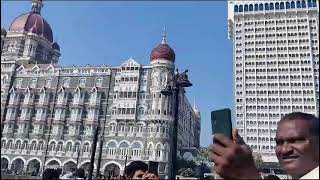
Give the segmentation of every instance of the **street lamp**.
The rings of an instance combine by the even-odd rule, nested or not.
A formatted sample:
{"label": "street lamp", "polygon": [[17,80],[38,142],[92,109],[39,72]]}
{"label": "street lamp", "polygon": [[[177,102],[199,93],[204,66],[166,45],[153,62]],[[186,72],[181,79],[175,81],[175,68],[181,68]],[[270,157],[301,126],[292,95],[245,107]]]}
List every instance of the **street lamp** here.
{"label": "street lamp", "polygon": [[161,91],[161,95],[162,94],[166,96],[171,96],[174,92],[175,100],[174,118],[173,131],[173,142],[171,158],[172,160],[172,164],[170,176],[169,178],[174,179],[175,179],[176,175],[176,168],[177,148],[177,141],[178,129],[179,101],[179,93],[181,89],[192,86],[192,84],[188,79],[188,78],[187,74],[188,70],[186,70],[182,73],[179,73],[177,69],[172,81],[169,81],[166,86],[165,89]]}

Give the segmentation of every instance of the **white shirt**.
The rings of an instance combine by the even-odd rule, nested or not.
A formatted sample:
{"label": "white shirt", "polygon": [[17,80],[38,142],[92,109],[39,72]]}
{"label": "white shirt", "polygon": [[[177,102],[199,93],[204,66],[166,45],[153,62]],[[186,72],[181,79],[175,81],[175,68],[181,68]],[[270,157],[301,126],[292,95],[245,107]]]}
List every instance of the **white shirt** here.
{"label": "white shirt", "polygon": [[306,174],[299,179],[319,179],[319,166],[317,167]]}

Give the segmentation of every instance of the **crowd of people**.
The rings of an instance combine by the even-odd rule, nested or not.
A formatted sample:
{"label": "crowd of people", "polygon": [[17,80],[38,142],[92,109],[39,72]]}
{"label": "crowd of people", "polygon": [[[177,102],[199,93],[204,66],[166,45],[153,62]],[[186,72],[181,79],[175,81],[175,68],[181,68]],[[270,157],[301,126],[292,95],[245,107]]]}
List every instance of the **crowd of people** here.
{"label": "crowd of people", "polygon": [[36,171],[31,171],[15,170],[11,170],[7,168],[5,169],[1,169],[1,174],[10,175],[18,175],[33,176],[37,176],[40,174]]}
{"label": "crowd of people", "polygon": [[[275,140],[275,152],[281,167],[294,179],[319,179],[319,118],[307,113],[294,112],[282,117],[278,124]],[[214,134],[213,137],[215,143],[208,146],[209,151],[210,149],[209,160],[214,162],[213,170],[218,176],[218,178],[229,179],[280,179],[274,175],[261,176],[258,169],[255,164],[252,151],[248,145],[246,144],[238,133],[235,128],[232,133],[232,140],[222,134]],[[115,179],[122,180],[136,179],[155,180],[159,179],[158,172],[149,172],[147,163],[140,161],[134,161],[125,167],[123,176],[118,175],[117,177],[106,176],[102,174],[96,178],[103,180]],[[54,180],[63,179],[61,180],[74,179],[85,180],[86,178],[85,171],[80,168],[71,173],[61,175],[61,170],[47,169],[42,174],[43,180]],[[7,173],[18,174],[22,172],[12,172],[9,170],[5,170],[0,173]]]}
{"label": "crowd of people", "polygon": [[[124,173],[121,177],[121,175],[111,176],[106,176],[103,174],[101,174],[97,177],[96,177],[92,179],[107,180],[129,180],[134,179],[134,180],[138,179],[153,180],[158,180],[159,178],[158,173],[156,172],[148,172],[148,166],[145,162],[141,161],[133,161],[125,168]],[[60,169],[47,169],[43,172],[42,177],[43,180],[86,180],[87,178],[84,169],[80,168],[72,172],[62,175]]]}

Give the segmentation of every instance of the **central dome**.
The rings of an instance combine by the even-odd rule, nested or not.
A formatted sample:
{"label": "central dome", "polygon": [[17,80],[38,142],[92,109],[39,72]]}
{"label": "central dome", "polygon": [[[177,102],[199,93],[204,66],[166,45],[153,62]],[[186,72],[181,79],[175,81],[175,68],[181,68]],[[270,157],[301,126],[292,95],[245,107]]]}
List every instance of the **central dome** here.
{"label": "central dome", "polygon": [[31,32],[36,34],[42,36],[48,40],[48,41],[53,42],[53,35],[52,30],[50,26],[47,22],[39,13],[34,12],[30,12],[21,15],[16,18],[15,19],[12,23],[9,29],[9,31],[20,32]]}
{"label": "central dome", "polygon": [[166,37],[164,33],[163,38],[161,44],[157,46],[157,47],[153,49],[150,55],[151,62],[153,60],[159,59],[163,59],[175,62],[175,53],[172,48],[168,45],[166,43]]}

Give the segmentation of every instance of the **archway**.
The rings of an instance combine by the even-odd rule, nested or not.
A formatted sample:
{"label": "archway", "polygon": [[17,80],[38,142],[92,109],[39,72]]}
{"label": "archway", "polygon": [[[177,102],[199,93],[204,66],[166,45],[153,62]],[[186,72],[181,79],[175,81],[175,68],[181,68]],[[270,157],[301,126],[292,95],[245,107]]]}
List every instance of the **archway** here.
{"label": "archway", "polygon": [[6,170],[8,168],[9,162],[6,158],[1,158],[1,170]]}
{"label": "archway", "polygon": [[18,158],[19,159],[15,159],[12,163],[12,167],[11,170],[19,172],[22,172],[24,168],[24,161],[22,159]]}
{"label": "archway", "polygon": [[39,172],[40,168],[40,162],[36,159],[34,159],[30,161],[27,165],[27,172],[30,172],[32,176],[36,176]]}
{"label": "archway", "polygon": [[64,164],[63,168],[63,172],[67,173],[74,172],[77,168],[76,162],[75,164],[73,161],[68,161],[68,162]]}
{"label": "archway", "polygon": [[86,162],[79,167],[83,169],[84,169],[87,174],[89,172],[90,162]]}
{"label": "archway", "polygon": [[113,177],[114,176],[120,175],[120,167],[117,165],[113,163],[110,164],[105,167],[105,168],[104,172],[105,176],[109,176]]}

